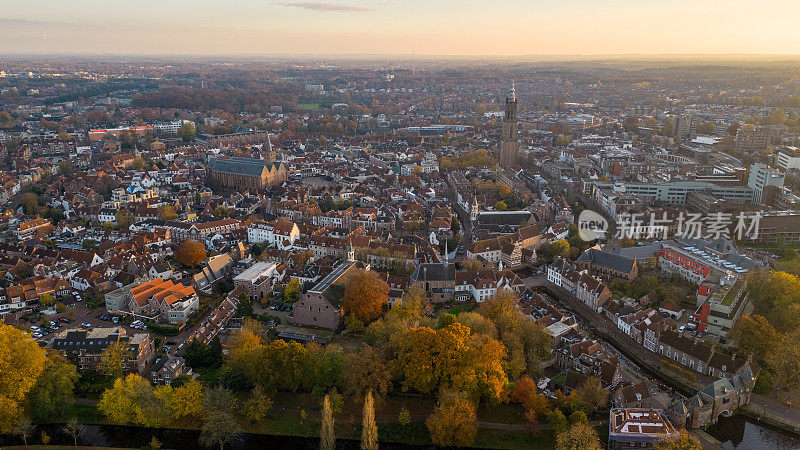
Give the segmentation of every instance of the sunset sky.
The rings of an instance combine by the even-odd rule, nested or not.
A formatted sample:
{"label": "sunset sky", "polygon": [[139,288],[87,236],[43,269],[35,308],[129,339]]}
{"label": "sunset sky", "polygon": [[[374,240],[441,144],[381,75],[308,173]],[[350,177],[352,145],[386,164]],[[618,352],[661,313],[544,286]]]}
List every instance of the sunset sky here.
{"label": "sunset sky", "polygon": [[764,0],[757,2],[741,0],[493,0],[337,0],[331,1],[257,0],[2,0],[0,10],[0,52],[16,53],[255,54],[261,53],[352,54],[518,55],[667,54],[800,54],[800,2],[793,0]]}

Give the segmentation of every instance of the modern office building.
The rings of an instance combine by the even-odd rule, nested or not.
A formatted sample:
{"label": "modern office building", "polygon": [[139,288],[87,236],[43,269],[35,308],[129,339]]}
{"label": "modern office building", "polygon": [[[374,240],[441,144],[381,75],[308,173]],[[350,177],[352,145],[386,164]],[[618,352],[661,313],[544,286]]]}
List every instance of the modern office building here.
{"label": "modern office building", "polygon": [[773,186],[782,187],[784,182],[785,175],[777,170],[770,167],[762,163],[756,163],[751,166],[748,181],[748,187],[753,190],[753,196],[752,203],[759,206],[762,202],[764,188],[768,186]]}

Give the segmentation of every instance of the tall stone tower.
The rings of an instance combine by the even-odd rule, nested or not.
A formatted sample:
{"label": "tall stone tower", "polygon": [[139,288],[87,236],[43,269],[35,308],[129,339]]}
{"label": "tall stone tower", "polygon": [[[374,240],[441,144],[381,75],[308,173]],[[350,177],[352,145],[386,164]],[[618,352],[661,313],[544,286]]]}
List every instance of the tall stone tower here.
{"label": "tall stone tower", "polygon": [[505,116],[503,121],[500,148],[500,166],[507,168],[516,164],[517,156],[519,151],[518,132],[517,105],[514,82],[512,86],[506,99]]}

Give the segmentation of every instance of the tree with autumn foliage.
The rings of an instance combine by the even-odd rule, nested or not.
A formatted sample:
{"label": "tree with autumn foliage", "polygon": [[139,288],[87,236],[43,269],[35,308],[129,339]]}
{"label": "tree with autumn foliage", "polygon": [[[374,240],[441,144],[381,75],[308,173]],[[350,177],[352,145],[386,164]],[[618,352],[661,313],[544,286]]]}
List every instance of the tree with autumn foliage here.
{"label": "tree with autumn foliage", "polygon": [[556,450],[604,450],[597,433],[593,428],[586,424],[581,422],[577,422],[569,427],[566,431],[558,434],[557,439]]}
{"label": "tree with autumn foliage", "polygon": [[550,358],[551,340],[543,326],[525,317],[520,313],[518,296],[515,292],[508,289],[498,289],[495,295],[484,301],[477,310],[479,314],[493,323],[496,328],[496,335],[505,347],[508,355],[506,370],[509,377],[513,380],[525,374],[536,377],[541,371],[540,362]]}
{"label": "tree with autumn foliage", "polygon": [[381,316],[384,307],[387,303],[388,299],[389,287],[385,281],[379,278],[377,272],[358,269],[355,273],[351,275],[347,282],[344,293],[343,306],[346,313],[351,313],[364,323],[369,323]]}
{"label": "tree with autumn foliage", "polygon": [[370,389],[366,394],[364,400],[362,418],[362,425],[361,450],[378,450],[378,431],[375,419],[374,401],[373,400],[372,392]]}
{"label": "tree with autumn foliage", "polygon": [[172,404],[173,414],[176,419],[186,418],[197,419],[202,416],[203,410],[202,402],[204,398],[202,382],[196,380],[191,380],[178,387],[173,389],[173,399]]}
{"label": "tree with autumn foliage", "polygon": [[431,439],[435,445],[446,447],[455,446],[463,447],[473,445],[478,430],[476,407],[467,394],[453,390],[444,390],[439,397],[439,404],[427,419],[426,423]]}
{"label": "tree with autumn foliage", "polygon": [[378,403],[386,395],[391,387],[392,376],[389,364],[379,350],[365,344],[358,351],[346,354],[344,358],[344,369],[342,373],[344,393],[350,397],[356,399],[364,398],[367,392],[371,391]]}
{"label": "tree with autumn foliage", "polygon": [[206,259],[207,253],[204,245],[198,241],[192,240],[185,240],[179,244],[175,252],[175,257],[177,261],[186,266],[193,267],[198,265]]}
{"label": "tree with autumn foliage", "polygon": [[779,344],[780,340],[780,335],[764,316],[754,314],[746,314],[738,319],[729,334],[730,338],[736,341],[739,349],[747,353],[756,355],[762,357],[767,354]]}
{"label": "tree with autumn foliage", "polygon": [[99,372],[114,379],[122,377],[125,373],[126,368],[125,364],[131,353],[126,341],[117,340],[101,352],[100,357],[100,361],[97,368]]}
{"label": "tree with autumn foliage", "polygon": [[40,375],[44,370],[47,362],[46,353],[29,335],[11,326],[6,325],[0,322],[0,433],[9,433],[13,426],[18,422],[24,411],[26,398],[28,394],[34,387]]}
{"label": "tree with autumn foliage", "polygon": [[685,429],[681,429],[677,437],[669,439],[664,439],[658,442],[655,447],[658,450],[702,450],[702,445],[699,439],[695,436],[691,434]]}
{"label": "tree with autumn foliage", "polygon": [[172,400],[172,389],[168,386],[161,386],[154,389],[151,383],[137,374],[130,374],[126,377],[116,379],[112,387],[103,392],[97,408],[111,421],[118,424],[134,424],[152,427],[159,427],[167,425],[173,419]]}
{"label": "tree with autumn foliage", "polygon": [[590,412],[595,412],[607,406],[609,398],[609,392],[603,387],[599,378],[595,377],[589,377],[582,383],[574,391],[583,401]]}
{"label": "tree with autumn foliage", "polygon": [[426,327],[418,327],[401,334],[394,335],[391,339],[390,350],[395,357],[394,363],[395,371],[400,377],[402,389],[430,393],[443,388],[451,388],[466,392],[475,399],[485,398],[495,402],[500,399],[509,381],[504,370],[505,347],[498,341],[483,335],[471,335],[470,329],[458,323],[453,323],[445,327],[436,330]]}
{"label": "tree with autumn foliage", "polygon": [[534,381],[528,377],[524,377],[516,382],[511,393],[511,399],[516,402],[520,403],[527,411],[531,412],[537,416],[543,416],[549,411],[549,402],[547,398],[537,392],[537,387]]}

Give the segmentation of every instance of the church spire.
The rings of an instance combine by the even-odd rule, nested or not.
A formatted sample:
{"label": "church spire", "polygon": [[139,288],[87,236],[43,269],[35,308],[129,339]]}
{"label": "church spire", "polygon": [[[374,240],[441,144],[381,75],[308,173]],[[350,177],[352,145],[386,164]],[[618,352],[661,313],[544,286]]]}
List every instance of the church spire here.
{"label": "church spire", "polygon": [[514,102],[516,101],[515,90],[515,84],[513,80],[512,81],[511,87],[509,93],[509,97],[510,101]]}
{"label": "church spire", "polygon": [[348,261],[355,261],[355,251],[352,242],[352,238],[349,239],[348,254]]}

